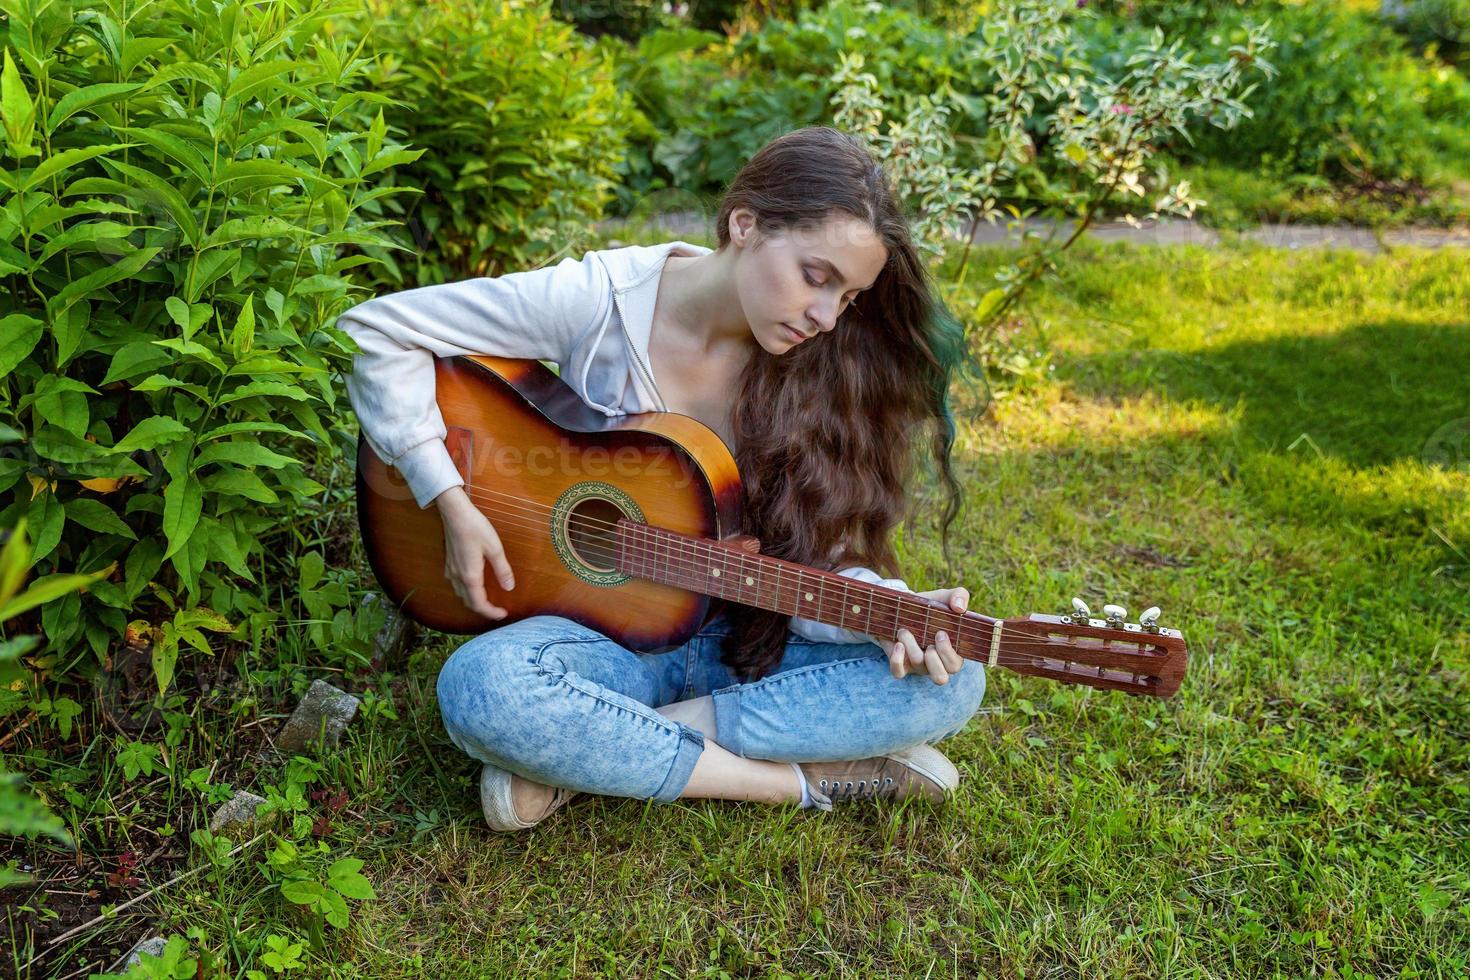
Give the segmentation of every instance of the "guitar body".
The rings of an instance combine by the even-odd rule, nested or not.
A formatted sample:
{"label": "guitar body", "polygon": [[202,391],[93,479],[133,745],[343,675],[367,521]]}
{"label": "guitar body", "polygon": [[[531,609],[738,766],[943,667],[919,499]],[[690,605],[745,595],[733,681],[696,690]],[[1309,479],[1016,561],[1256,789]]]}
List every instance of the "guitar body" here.
{"label": "guitar body", "polygon": [[720,611],[722,599],[620,573],[611,560],[611,538],[585,529],[609,529],[620,517],[716,541],[739,532],[742,489],[736,463],[720,436],[693,418],[664,411],[608,418],[585,404],[559,377],[539,361],[473,356],[436,360],[436,398],[448,430],[445,441],[470,497],[496,528],[515,578],[515,590],[504,591],[487,563],[485,581],[489,601],[509,611],[507,618],[491,621],[467,609],[444,576],[444,529],[436,506],[420,509],[398,471],[381,460],[360,436],[356,486],[359,520],[369,562],[386,595],[414,620],[433,629],[457,634],[480,633],[535,615],[559,615],[591,627],[632,650],[653,652],[681,645]]}

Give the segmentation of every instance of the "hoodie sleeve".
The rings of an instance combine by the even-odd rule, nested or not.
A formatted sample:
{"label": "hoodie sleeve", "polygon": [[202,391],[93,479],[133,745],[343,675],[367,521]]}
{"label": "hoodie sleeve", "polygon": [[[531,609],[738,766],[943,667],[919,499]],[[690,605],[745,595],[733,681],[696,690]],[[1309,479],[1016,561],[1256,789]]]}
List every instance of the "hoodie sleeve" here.
{"label": "hoodie sleeve", "polygon": [[577,340],[596,322],[609,298],[600,261],[589,250],[580,261],[569,257],[552,267],[405,290],[368,299],[342,313],[336,323],[360,346],[345,386],[367,442],[379,457],[400,470],[421,509],[450,487],[464,485],[444,443],[447,429],[435,398],[434,356],[486,355],[567,362]]}
{"label": "hoodie sleeve", "polygon": [[[790,630],[809,640],[826,643],[872,643],[882,647],[886,647],[886,638],[882,641],[867,634],[822,623],[809,619],[793,617],[790,622]],[[912,592],[902,579],[887,579],[865,567],[851,567],[835,573],[867,583],[905,591]]]}

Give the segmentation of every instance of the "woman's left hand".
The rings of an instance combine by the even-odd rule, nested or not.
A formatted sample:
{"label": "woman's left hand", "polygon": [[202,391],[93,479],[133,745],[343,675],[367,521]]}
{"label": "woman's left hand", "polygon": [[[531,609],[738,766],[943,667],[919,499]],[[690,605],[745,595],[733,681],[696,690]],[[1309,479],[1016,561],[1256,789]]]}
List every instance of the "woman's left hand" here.
{"label": "woman's left hand", "polygon": [[[903,628],[898,631],[897,640],[888,647],[890,670],[894,677],[900,679],[909,674],[927,674],[935,684],[947,684],[950,674],[956,673],[964,667],[964,660],[954,649],[950,637],[942,630],[936,634],[934,643],[925,650],[920,648],[916,639],[910,630]],[[920,596],[939,600],[957,612],[965,612],[970,596],[968,590],[962,587],[915,593]]]}

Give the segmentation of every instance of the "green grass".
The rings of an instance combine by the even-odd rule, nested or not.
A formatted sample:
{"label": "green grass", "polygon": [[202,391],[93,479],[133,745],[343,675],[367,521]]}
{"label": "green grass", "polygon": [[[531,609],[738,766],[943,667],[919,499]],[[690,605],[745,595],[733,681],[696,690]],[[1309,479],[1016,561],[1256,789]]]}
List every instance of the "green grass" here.
{"label": "green grass", "polygon": [[[1462,976],[1470,967],[1470,780],[1470,440],[1450,423],[1470,417],[1470,258],[1456,252],[1284,252],[1252,247],[1144,249],[1082,241],[1059,281],[1038,292],[1014,346],[1048,352],[1056,370],[1029,372],[961,433],[959,462],[969,490],[950,569],[927,531],[902,542],[912,587],[970,586],[975,608],[1008,615],[1062,610],[1072,595],[1138,610],[1155,603],[1191,643],[1192,666],[1177,699],[1143,700],[994,672],[983,712],[943,746],[967,777],[950,805],[853,806],[828,815],[706,800],[666,805],[583,796],[530,835],[497,836],[480,824],[471,764],[444,737],[433,704],[433,677],[450,644],[422,646],[396,674],[368,678],[385,710],[358,722],[311,786],[348,794],[321,839],[332,857],[363,857],[379,898],[354,905],[351,925],[308,956],[308,976],[1302,976]],[[199,930],[198,944],[257,970],[268,933],[307,938],[308,927],[262,880],[260,847],[228,869],[167,889],[154,907],[167,931]],[[151,840],[160,822],[192,827],[206,809],[185,790],[167,813],[135,806],[130,785],[112,772],[73,823],[90,854]],[[246,736],[221,752],[193,733],[176,750],[175,772],[222,757],[231,782],[257,788],[282,776],[248,755]],[[291,633],[253,689],[301,687],[322,656]],[[125,917],[109,929],[119,947],[141,932],[143,920]],[[72,969],[59,953],[36,976]],[[301,812],[315,818],[331,806],[311,800]]]}
{"label": "green grass", "polygon": [[1198,220],[1211,227],[1238,230],[1269,222],[1300,224],[1348,224],[1382,228],[1414,226],[1464,227],[1470,220],[1470,173],[1447,171],[1422,184],[1369,181],[1359,186],[1340,185],[1314,175],[1277,176],[1210,163],[1183,164],[1169,163],[1169,181],[1190,180],[1192,193],[1207,203],[1195,213]]}

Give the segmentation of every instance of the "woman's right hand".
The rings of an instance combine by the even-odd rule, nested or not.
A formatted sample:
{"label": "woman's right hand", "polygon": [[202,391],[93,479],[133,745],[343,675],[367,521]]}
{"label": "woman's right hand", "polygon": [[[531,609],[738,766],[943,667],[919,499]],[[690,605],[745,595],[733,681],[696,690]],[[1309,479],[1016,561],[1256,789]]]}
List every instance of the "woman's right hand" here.
{"label": "woman's right hand", "polygon": [[491,523],[469,498],[463,487],[451,487],[434,499],[443,521],[445,537],[445,560],[444,575],[450,582],[456,594],[469,609],[489,619],[504,619],[509,611],[495,605],[489,601],[484,579],[486,564],[491,566],[502,587],[507,591],[514,590],[514,577],[497,532]]}

